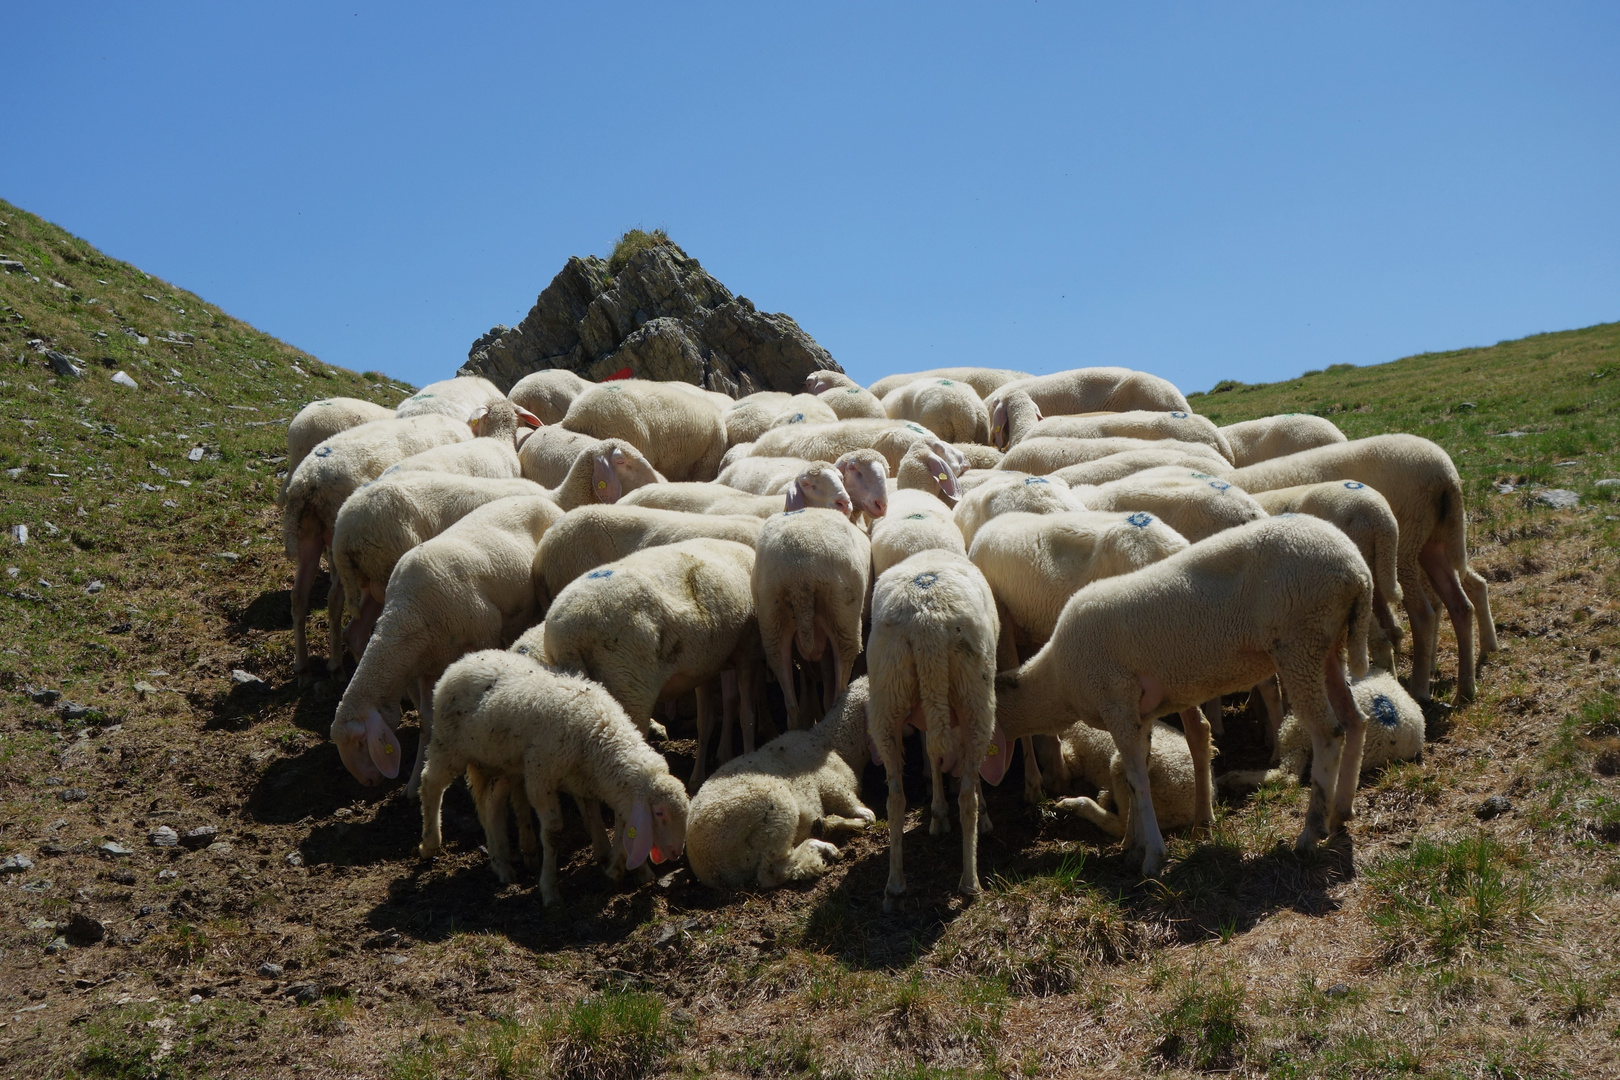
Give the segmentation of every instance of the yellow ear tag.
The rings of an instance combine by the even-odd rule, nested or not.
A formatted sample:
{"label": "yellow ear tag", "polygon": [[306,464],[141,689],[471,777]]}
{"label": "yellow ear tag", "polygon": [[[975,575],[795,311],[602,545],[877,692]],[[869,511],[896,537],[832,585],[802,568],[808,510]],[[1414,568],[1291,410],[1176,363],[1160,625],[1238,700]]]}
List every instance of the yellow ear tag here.
{"label": "yellow ear tag", "polygon": [[999,752],[998,747],[993,743],[987,747],[986,752],[987,756],[996,756]]}
{"label": "yellow ear tag", "polygon": [[598,481],[597,486],[599,490],[605,489],[606,486],[605,481]]}
{"label": "yellow ear tag", "polygon": [[636,830],[634,826],[628,826],[626,832],[626,837],[631,840],[635,839],[636,834]]}
{"label": "yellow ear tag", "polygon": [[938,481],[942,483],[944,482],[946,478],[945,474],[939,474],[934,478]]}
{"label": "yellow ear tag", "polygon": [[393,751],[393,745],[384,745],[383,750],[386,755],[391,755]]}

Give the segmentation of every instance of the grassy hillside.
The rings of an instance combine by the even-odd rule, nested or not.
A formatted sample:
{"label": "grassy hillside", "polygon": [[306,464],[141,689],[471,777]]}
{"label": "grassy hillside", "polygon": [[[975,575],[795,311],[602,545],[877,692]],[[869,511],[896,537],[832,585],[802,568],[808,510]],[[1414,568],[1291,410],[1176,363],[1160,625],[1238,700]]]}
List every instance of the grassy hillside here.
{"label": "grassy hillside", "polygon": [[[532,885],[500,886],[489,872],[470,802],[455,788],[446,804],[447,854],[425,863],[412,855],[421,822],[397,788],[361,790],[324,739],[335,698],[292,680],[287,584],[274,501],[285,420],[307,399],[340,393],[393,403],[404,388],[323,364],[3,203],[0,252],[27,270],[0,275],[0,407],[6,415],[0,525],[27,524],[28,544],[0,543],[0,855],[27,859],[0,876],[0,1074],[31,1076],[818,1076],[1184,1075],[1547,1077],[1620,1073],[1620,715],[1613,661],[1620,644],[1615,490],[1595,481],[1620,474],[1619,324],[1194,396],[1194,407],[1225,422],[1281,411],[1324,411],[1352,435],[1413,430],[1447,446],[1466,478],[1476,564],[1490,580],[1505,650],[1482,668],[1480,701],[1435,717],[1424,760],[1368,777],[1351,838],[1306,861],[1290,853],[1305,795],[1281,783],[1220,811],[1210,836],[1177,835],[1164,879],[1143,883],[1101,832],[1021,801],[1018,770],[988,797],[995,830],[979,848],[986,895],[971,905],[954,896],[960,841],[922,828],[925,777],[909,777],[908,896],[901,912],[883,915],[884,831],[849,842],[842,865],[813,887],[720,897],[677,868],[648,888],[617,890],[590,865],[583,827],[569,814],[562,906],[544,910]],[[1253,765],[1264,753],[1239,699],[1230,702],[1220,767]],[[216,827],[195,849],[150,847],[149,832]],[[1557,512],[1533,501],[1537,483],[1579,491],[1581,508]],[[84,378],[59,378],[31,340],[84,361]],[[866,773],[867,804],[884,807],[880,769]],[[690,743],[675,742],[672,768],[690,769]],[[35,702],[42,689],[88,708]],[[1446,632],[1440,672],[1456,669]],[[121,368],[140,389],[109,381]]]}

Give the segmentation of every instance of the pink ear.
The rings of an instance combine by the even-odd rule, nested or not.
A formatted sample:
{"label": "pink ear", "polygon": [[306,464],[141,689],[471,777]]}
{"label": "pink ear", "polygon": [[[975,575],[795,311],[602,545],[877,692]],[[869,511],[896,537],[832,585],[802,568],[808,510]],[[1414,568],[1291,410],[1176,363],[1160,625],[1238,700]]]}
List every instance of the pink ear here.
{"label": "pink ear", "polygon": [[381,773],[389,779],[397,778],[402,758],[402,748],[394,732],[382,719],[379,712],[374,709],[367,716],[365,728],[367,746],[371,759]]}
{"label": "pink ear", "polygon": [[539,417],[523,407],[514,404],[513,408],[517,418],[521,424],[537,429],[544,426],[543,422]]}
{"label": "pink ear", "polygon": [[600,454],[596,457],[593,470],[593,487],[598,501],[607,504],[615,504],[622,494],[622,485],[613,463],[613,457],[618,451]]}
{"label": "pink ear", "polygon": [[954,500],[960,498],[960,489],[953,470],[941,457],[935,454],[925,455],[925,461],[938,487],[943,494]]}
{"label": "pink ear", "polygon": [[473,413],[468,422],[475,432],[481,435],[482,433],[481,429],[483,421],[489,412],[488,406],[481,406]]}
{"label": "pink ear", "polygon": [[786,490],[786,496],[785,511],[804,509],[806,504],[803,492],[797,480],[794,480]]}
{"label": "pink ear", "polygon": [[1008,745],[1006,737],[998,723],[993,729],[991,743],[987,748],[985,756],[979,767],[980,776],[990,785],[998,785],[1005,774],[1008,766]]}
{"label": "pink ear", "polygon": [[645,800],[639,798],[633,805],[629,818],[623,841],[627,855],[626,869],[635,869],[645,862],[653,847],[653,826],[652,815]]}
{"label": "pink ear", "polygon": [[1005,448],[1007,444],[1006,419],[1007,412],[1005,401],[1001,400],[997,402],[991,416],[991,426],[992,442],[999,448]]}

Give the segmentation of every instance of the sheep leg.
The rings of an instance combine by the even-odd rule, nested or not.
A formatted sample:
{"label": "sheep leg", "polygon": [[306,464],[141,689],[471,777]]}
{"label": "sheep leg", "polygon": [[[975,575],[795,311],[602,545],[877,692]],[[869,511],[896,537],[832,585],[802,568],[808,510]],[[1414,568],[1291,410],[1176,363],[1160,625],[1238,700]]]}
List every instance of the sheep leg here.
{"label": "sheep leg", "polygon": [[1054,794],[1066,794],[1070,789],[1072,778],[1062,753],[1062,744],[1055,735],[1038,735],[1033,738],[1037,759],[1042,769],[1043,788],[1050,779]]}
{"label": "sheep leg", "polygon": [[[538,782],[539,777],[530,775],[530,799],[536,803],[541,825],[541,838],[543,858],[539,882],[544,906],[553,906],[561,900],[557,884],[558,866],[558,853],[561,842],[563,825],[558,794],[555,789],[545,789]],[[539,788],[539,799],[533,798]]]}
{"label": "sheep leg", "polygon": [[[975,763],[970,773],[965,766],[958,801],[961,827],[963,836],[962,849],[963,868],[958,890],[964,895],[973,896],[981,892],[977,872],[977,843],[979,830],[980,780]],[[982,760],[982,751],[977,758]]]}
{"label": "sheep leg", "polygon": [[818,717],[825,716],[825,712],[847,683],[847,679],[841,679],[841,666],[838,656],[838,648],[836,640],[832,640],[830,650],[823,653],[821,661],[822,693],[822,711]]}
{"label": "sheep leg", "polygon": [[459,763],[452,762],[446,754],[435,754],[432,763],[425,768],[421,789],[423,830],[418,852],[422,857],[432,857],[442,849],[441,824],[441,811],[444,791],[460,770]]}
{"label": "sheep leg", "polygon": [[367,590],[361,594],[359,611],[350,621],[344,633],[344,639],[349,651],[357,660],[362,657],[381,613],[383,605]]}
{"label": "sheep leg", "polygon": [[1025,772],[1024,789],[1024,801],[1030,805],[1038,805],[1044,800],[1043,779],[1035,748],[1033,736],[1025,736],[1018,739],[1022,752]]}
{"label": "sheep leg", "polygon": [[748,659],[739,664],[734,673],[744,754],[751,753],[756,749],[756,731],[758,719],[758,703],[762,695],[763,686],[762,673],[756,659]]}
{"label": "sheep leg", "polygon": [[906,715],[891,706],[889,715],[880,715],[876,708],[869,707],[869,732],[885,769],[888,791],[886,807],[890,837],[889,870],[883,905],[884,912],[893,912],[897,897],[904,893],[906,887],[903,866],[903,835],[905,824],[906,802],[903,784],[903,744],[900,733]]}
{"label": "sheep leg", "polygon": [[1098,802],[1086,797],[1063,798],[1055,803],[1056,808],[1073,813],[1082,818],[1091,822],[1103,831],[1116,839],[1123,839],[1126,834],[1125,820],[1101,806]]}
{"label": "sheep leg", "polygon": [[1148,766],[1152,718],[1140,715],[1134,703],[1110,702],[1104,712],[1105,729],[1111,733],[1122,760],[1123,775],[1128,791],[1114,793],[1121,806],[1130,802],[1133,829],[1131,855],[1141,851],[1143,857],[1142,872],[1146,877],[1154,877],[1161,871],[1167,858],[1167,849],[1160,831],[1152,802]]}
{"label": "sheep leg", "polygon": [[925,723],[918,708],[907,719],[921,730],[925,755],[929,761],[931,781],[930,834],[936,836],[948,835],[950,831],[950,821],[944,776],[938,758],[929,747],[930,733],[925,727]]}
{"label": "sheep leg", "polygon": [[1213,825],[1212,745],[1211,728],[1203,712],[1198,707],[1181,711],[1181,718],[1189,749],[1194,775],[1194,824],[1200,826]]}
{"label": "sheep leg", "polygon": [[335,572],[331,575],[328,597],[328,625],[327,629],[328,645],[327,665],[329,678],[337,679],[343,668],[344,660],[344,648],[343,631],[345,611],[345,591],[340,577]]}
{"label": "sheep leg", "polygon": [[1328,820],[1329,834],[1342,831],[1353,814],[1353,799],[1358,786],[1366,732],[1366,720],[1361,714],[1346,681],[1344,667],[1335,649],[1326,658],[1326,690],[1329,704],[1345,735],[1333,807]]}
{"label": "sheep leg", "polygon": [[309,667],[307,640],[307,621],[315,576],[318,572],[323,548],[320,535],[301,532],[298,544],[298,557],[291,601],[295,655],[295,672],[302,673]]}
{"label": "sheep leg", "polygon": [[1275,765],[1279,757],[1278,734],[1284,718],[1284,714],[1276,676],[1272,675],[1265,678],[1253,688],[1259,694],[1266,712],[1266,730],[1267,740],[1272,748],[1271,764]]}
{"label": "sheep leg", "polygon": [[1328,836],[1330,804],[1334,802],[1344,746],[1344,732],[1335,716],[1327,695],[1324,663],[1286,659],[1278,665],[1283,684],[1295,712],[1312,738],[1311,791],[1304,827],[1296,843],[1296,850],[1303,853],[1313,850],[1318,841]]}
{"label": "sheep leg", "polygon": [[1224,735],[1223,705],[1220,696],[1204,702],[1200,708],[1213,735]]}
{"label": "sheep leg", "polygon": [[1412,672],[1409,689],[1413,696],[1421,701],[1431,700],[1430,684],[1437,650],[1438,617],[1429,601],[1419,568],[1415,563],[1410,567],[1400,567],[1399,583],[1402,587],[1403,599],[1411,629],[1412,649]]}
{"label": "sheep leg", "polygon": [[433,720],[432,711],[432,683],[420,677],[417,683],[416,704],[420,719],[419,743],[411,775],[405,787],[406,797],[413,801],[418,797],[429,742],[431,737]]}
{"label": "sheep leg", "polygon": [[1444,546],[1440,541],[1430,541],[1423,546],[1419,559],[1448,613],[1455,633],[1458,653],[1458,673],[1457,696],[1460,701],[1471,701],[1475,695],[1475,612],[1456,571],[1451,565]]}
{"label": "sheep leg", "polygon": [[738,676],[734,668],[722,672],[720,678],[720,690],[722,714],[718,760],[722,764],[728,761],[734,756],[733,738],[732,732],[737,720],[739,701]]}
{"label": "sheep leg", "polygon": [[1460,573],[1462,586],[1475,610],[1481,655],[1498,651],[1499,645],[1489,602],[1487,581],[1471,568],[1465,565]]}
{"label": "sheep leg", "polygon": [[477,767],[470,766],[467,773],[479,819],[485,835],[485,846],[490,858],[492,868],[501,883],[510,883],[516,880],[516,871],[512,861],[510,839],[507,823],[507,810],[510,800],[512,785],[510,778],[503,775],[492,779],[483,777]]}
{"label": "sheep leg", "polygon": [[600,803],[597,799],[575,796],[574,801],[586,825],[592,841],[593,856],[598,863],[605,863],[609,858],[611,850],[611,842],[602,818]]}
{"label": "sheep leg", "polygon": [[717,691],[713,684],[709,683],[699,687],[697,691],[697,739],[695,751],[695,767],[687,786],[689,792],[694,793],[702,783],[706,775],[706,758],[715,720]]}
{"label": "sheep leg", "polygon": [[511,809],[517,821],[520,850],[525,867],[531,870],[537,869],[540,864],[540,854],[538,838],[534,825],[534,812],[527,798],[525,788],[520,776],[511,779],[509,800]]}
{"label": "sheep leg", "polygon": [[799,712],[800,708],[794,688],[796,675],[796,669],[792,659],[793,641],[790,636],[783,639],[776,657],[775,671],[788,715],[788,730],[799,730]]}

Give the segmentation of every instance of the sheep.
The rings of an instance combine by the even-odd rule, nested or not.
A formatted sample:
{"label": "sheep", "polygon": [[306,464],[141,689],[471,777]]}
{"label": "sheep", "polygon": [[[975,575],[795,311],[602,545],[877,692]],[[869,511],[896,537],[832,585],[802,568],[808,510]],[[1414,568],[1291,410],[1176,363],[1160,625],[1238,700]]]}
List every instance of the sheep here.
{"label": "sheep", "polygon": [[409,457],[385,470],[384,476],[416,471],[430,471],[500,479],[512,479],[522,476],[519,456],[515,446],[517,426],[515,413],[511,403],[502,399],[490,405],[479,407],[472,425],[477,437],[470,441],[440,446]]}
{"label": "sheep", "polygon": [[969,384],[982,398],[987,398],[998,388],[1011,382],[1032,378],[1027,373],[1006,369],[971,367],[952,367],[891,375],[874,382],[868,389],[880,399],[893,390],[914,381],[933,378],[947,378]]}
{"label": "sheep", "polygon": [[1080,416],[1053,416],[1038,421],[1023,438],[1060,437],[1087,439],[1118,437],[1158,440],[1172,439],[1181,442],[1207,445],[1216,451],[1229,466],[1232,461],[1232,452],[1219,428],[1206,418],[1192,413],[1178,410],[1169,412],[1134,411]]}
{"label": "sheep", "polygon": [[[437,445],[465,441],[474,437],[466,422],[438,414],[404,419],[379,419],[339,433],[320,443],[289,478],[282,496],[282,533],[286,552],[297,564],[291,600],[294,627],[295,671],[304,672],[309,666],[306,631],[310,595],[322,553],[330,550],[333,528],[340,506],[356,488],[380,475],[388,466]],[[329,594],[329,664],[335,665],[340,645],[338,616],[345,604],[340,583],[334,581]]]}
{"label": "sheep", "polygon": [[1310,414],[1288,413],[1223,426],[1219,429],[1232,449],[1234,466],[1241,467],[1320,446],[1346,442],[1348,438],[1330,420]]}
{"label": "sheep", "polygon": [[[1211,449],[1200,444],[1183,444],[1185,449],[1165,449],[1149,443],[1148,448],[1125,451],[1063,467],[1050,474],[1068,483],[1072,487],[1097,486],[1151,469],[1170,466],[1222,475],[1231,471],[1231,467]],[[1015,449],[1022,449],[1039,440],[1030,440]]]}
{"label": "sheep", "polygon": [[[669,771],[664,757],[646,745],[623,710],[603,688],[585,678],[564,674],[516,653],[488,650],[464,657],[447,670],[435,689],[433,709],[439,718],[429,741],[422,786],[423,829],[418,854],[430,858],[441,849],[440,814],[444,789],[465,769],[471,779],[486,772],[520,779],[511,788],[524,827],[531,803],[540,815],[543,865],[539,881],[543,905],[558,904],[557,870],[562,828],[559,792],[567,792],[580,800],[599,860],[612,851],[607,873],[616,879],[650,859],[656,864],[679,858],[685,843],[689,808],[686,792]],[[503,881],[511,879],[504,803],[495,784],[473,785],[492,860]],[[615,840],[610,850],[596,800],[605,801],[613,811]]]}
{"label": "sheep", "polygon": [[776,391],[761,391],[739,399],[724,414],[728,450],[741,443],[752,442],[767,430],[780,412],[782,407],[793,395]]}
{"label": "sheep", "polygon": [[652,486],[666,486],[664,479],[645,457],[628,441],[611,438],[601,440],[577,456],[562,482],[554,488],[546,489],[546,493],[565,511],[594,503],[614,504],[627,494]]}
{"label": "sheep", "polygon": [[687,858],[697,879],[714,888],[773,887],[820,876],[840,855],[837,846],[809,835],[818,823],[824,836],[843,829],[866,829],[877,816],[859,800],[859,779],[867,754],[867,680],[865,675],[851,683],[822,720],[808,731],[787,732],[759,749],[723,764],[694,795],[688,819]]}
{"label": "sheep", "polygon": [[727,449],[725,427],[720,412],[711,401],[667,383],[627,380],[592,386],[574,399],[559,426],[603,439],[620,438],[635,446],[660,473],[673,480],[712,480],[719,471],[721,457]]}
{"label": "sheep", "polygon": [[795,424],[810,424],[833,423],[840,419],[837,413],[821,398],[815,395],[801,393],[793,396],[783,403],[768,426],[767,430]]}
{"label": "sheep", "polygon": [[812,372],[806,379],[806,391],[819,396],[840,419],[871,418],[887,418],[888,414],[879,398],[842,373],[827,371]]}
{"label": "sheep", "polygon": [[514,404],[532,412],[543,425],[554,425],[560,423],[572,401],[593,384],[571,371],[561,368],[553,368],[531,373],[523,377],[512,387],[507,396]]}
{"label": "sheep", "polygon": [[1204,472],[1168,466],[1146,470],[1099,486],[1073,490],[1072,494],[1091,510],[1144,511],[1158,516],[1179,533],[1194,543],[1227,529],[1266,517],[1266,510],[1252,497],[1229,481]]}
{"label": "sheep", "polygon": [[748,515],[763,519],[783,511],[784,501],[782,495],[758,496],[710,482],[685,482],[648,485],[625,496],[622,501],[624,505],[722,515]]}
{"label": "sheep", "polygon": [[547,487],[555,487],[563,481],[579,454],[596,445],[599,440],[587,435],[549,424],[533,432],[518,448],[521,476]]}
{"label": "sheep", "polygon": [[763,521],[755,516],[700,514],[619,504],[614,505],[581,507],[564,515],[541,542],[536,555],[534,580],[546,590],[542,599],[558,596],[568,584],[587,572],[640,550],[703,537],[734,541],[753,548]]}
{"label": "sheep", "polygon": [[716,479],[716,483],[741,491],[759,495],[774,495],[782,493],[808,464],[807,460],[796,457],[755,457],[749,456],[725,466]]}
{"label": "sheep", "polygon": [[[299,465],[319,443],[338,433],[374,420],[394,417],[393,409],[360,399],[343,397],[316,400],[303,407],[289,424],[287,435],[287,481],[295,473]],[[285,484],[278,502],[284,499]]]}
{"label": "sheep", "polygon": [[926,492],[903,488],[892,492],[886,514],[872,521],[870,532],[871,554],[874,574],[881,574],[897,563],[921,551],[939,549],[966,556],[966,548],[962,534],[954,522],[951,510],[938,498]]}
{"label": "sheep", "polygon": [[[1065,731],[1058,740],[1065,773],[1079,776],[1099,789],[1095,798],[1076,797],[1057,800],[1056,808],[1081,816],[1118,840],[1132,834],[1131,806],[1123,758],[1108,733],[1079,722]],[[1158,719],[1151,724],[1147,771],[1155,817],[1161,829],[1181,828],[1199,824],[1196,805],[1197,777],[1188,741],[1182,732]],[[1121,809],[1117,814],[1109,807],[1117,800]]]}
{"label": "sheep", "polygon": [[[360,488],[343,503],[334,525],[331,552],[334,573],[353,616],[347,635],[349,651],[360,658],[386,601],[388,581],[401,556],[440,533],[478,507],[511,496],[548,496],[545,490],[527,480],[482,478],[433,472],[384,473],[383,477]],[[553,522],[563,516],[563,509],[554,507]]]}
{"label": "sheep", "polygon": [[1041,436],[1022,440],[1012,445],[995,468],[1047,476],[1077,465],[1091,463],[1120,454],[1149,451],[1187,455],[1207,464],[1205,471],[1223,473],[1231,471],[1232,465],[1213,448],[1205,444],[1169,439],[1158,440],[1121,437],[1079,438],[1064,436]]}
{"label": "sheep", "polygon": [[367,648],[336,710],[330,733],[345,766],[364,786],[397,776],[402,759],[397,735],[400,699],[407,695],[419,710],[422,725],[416,760],[405,792],[413,800],[419,789],[424,757],[433,729],[432,687],[447,667],[466,652],[498,647],[515,639],[532,620],[537,606],[531,565],[542,534],[556,518],[556,505],[544,497],[506,497],[478,508],[438,535],[403,555],[390,578],[389,597],[376,624],[374,645]]}
{"label": "sheep", "polygon": [[1187,400],[1174,385],[1163,379],[1146,373],[1117,367],[1075,369],[1006,383],[985,397],[991,415],[992,441],[1004,449],[1007,445],[1009,412],[1015,392],[1019,392],[1029,404],[1050,415],[1072,415],[1102,411],[1121,412],[1137,410],[1190,412]]}
{"label": "sheep", "polygon": [[954,513],[955,524],[962,534],[965,544],[971,546],[979,529],[998,515],[1018,511],[1039,514],[1055,514],[1086,509],[1085,504],[1072,496],[1066,484],[1052,477],[1032,476],[1004,471],[965,494],[957,504]]}
{"label": "sheep", "polygon": [[789,511],[810,506],[835,509],[847,516],[853,516],[854,508],[839,471],[834,465],[823,462],[813,462],[808,464],[788,486],[785,491],[784,509]]}
{"label": "sheep", "polygon": [[748,448],[747,456],[795,456],[810,460],[836,461],[848,451],[872,448],[882,454],[892,475],[897,471],[903,454],[915,443],[938,438],[934,433],[914,422],[870,419],[840,421],[832,424],[796,425],[768,430]]}
{"label": "sheep", "polygon": [[[577,578],[558,592],[545,616],[543,643],[546,662],[587,676],[605,685],[643,734],[649,730],[655,703],[691,692],[718,678],[724,669],[736,670],[745,750],[753,750],[760,638],[751,585],[756,560],[754,550],[742,543],[715,539],[693,539],[637,551]],[[699,693],[697,760],[690,784],[694,791],[706,774],[707,749],[715,719],[708,694]],[[722,753],[729,753],[728,730],[722,732]]]}
{"label": "sheep", "polygon": [[[1363,771],[1396,762],[1421,759],[1425,738],[1426,723],[1421,707],[1389,672],[1374,667],[1365,677],[1351,680],[1350,688],[1359,709],[1369,719],[1360,766]],[[1313,747],[1307,728],[1291,713],[1279,728],[1273,760],[1281,763],[1270,770],[1233,771],[1216,778],[1217,785],[1224,791],[1240,791],[1255,788],[1279,779],[1301,777],[1310,761]]]}
{"label": "sheep", "polygon": [[1348,641],[1351,674],[1365,674],[1372,582],[1364,560],[1343,532],[1318,519],[1298,515],[1265,519],[1229,530],[1129,574],[1090,583],[1069,599],[1047,644],[1023,666],[996,677],[997,721],[1004,739],[1061,732],[1078,721],[1110,732],[1122,756],[1132,824],[1131,851],[1142,853],[1144,875],[1159,873],[1167,855],[1153,810],[1147,766],[1149,724],[1154,718],[1180,712],[1194,765],[1196,823],[1214,820],[1210,779],[1211,729],[1197,707],[1215,696],[1251,687],[1274,671],[1311,733],[1315,750],[1311,802],[1296,848],[1305,852],[1349,818],[1365,725],[1347,685],[1341,650]]}
{"label": "sheep", "polygon": [[896,470],[893,488],[919,490],[943,500],[954,502],[962,497],[963,492],[956,479],[961,464],[947,459],[945,452],[955,448],[931,441],[917,443],[910,447],[902,457]]}
{"label": "sheep", "polygon": [[1459,657],[1457,699],[1472,700],[1476,691],[1476,619],[1480,655],[1498,649],[1485,580],[1468,566],[1465,515],[1460,477],[1447,453],[1431,441],[1409,434],[1390,434],[1320,447],[1238,469],[1225,478],[1247,491],[1255,493],[1322,482],[1353,480],[1370,486],[1386,498],[1398,524],[1399,540],[1395,573],[1411,627],[1413,662],[1410,688],[1419,701],[1430,699],[1430,684],[1437,650],[1438,620],[1424,588],[1426,577],[1445,606],[1456,634]]}
{"label": "sheep", "polygon": [[929,833],[939,836],[950,831],[942,778],[947,773],[961,777],[959,803],[963,867],[958,889],[969,896],[979,892],[976,861],[980,811],[980,772],[994,784],[1004,775],[1006,742],[995,742],[997,624],[995,602],[984,576],[964,556],[937,550],[915,554],[881,574],[874,585],[868,657],[869,684],[868,731],[887,773],[890,859],[883,909],[890,912],[905,889],[902,852],[906,805],[903,783],[903,728],[908,725],[924,730],[924,743],[934,781]]}
{"label": "sheep", "polygon": [[752,592],[766,659],[781,686],[792,730],[800,726],[800,704],[794,691],[792,660],[794,646],[807,661],[823,661],[829,700],[847,688],[856,657],[861,650],[861,632],[869,581],[870,549],[868,537],[835,510],[811,508],[784,512],[767,519],[756,546]]}
{"label": "sheep", "polygon": [[1347,534],[1362,553],[1374,577],[1373,612],[1379,633],[1373,637],[1371,663],[1392,671],[1394,667],[1394,650],[1402,638],[1402,629],[1393,617],[1390,604],[1402,602],[1403,592],[1397,577],[1398,524],[1387,500],[1373,488],[1359,481],[1345,480],[1277,489],[1256,494],[1252,497],[1268,514],[1304,513],[1329,521]]}
{"label": "sheep", "polygon": [[937,378],[910,382],[887,393],[882,399],[883,408],[891,418],[918,422],[947,441],[989,442],[989,414],[983,400],[970,385],[947,378]]}
{"label": "sheep", "polygon": [[491,381],[481,377],[462,376],[429,384],[400,402],[395,411],[397,417],[402,418],[432,414],[444,415],[469,423],[473,420],[478,408],[506,398]]}
{"label": "sheep", "polygon": [[963,463],[966,468],[986,470],[997,468],[1003,459],[1003,452],[989,444],[972,442],[954,442],[952,446],[963,458]]}

